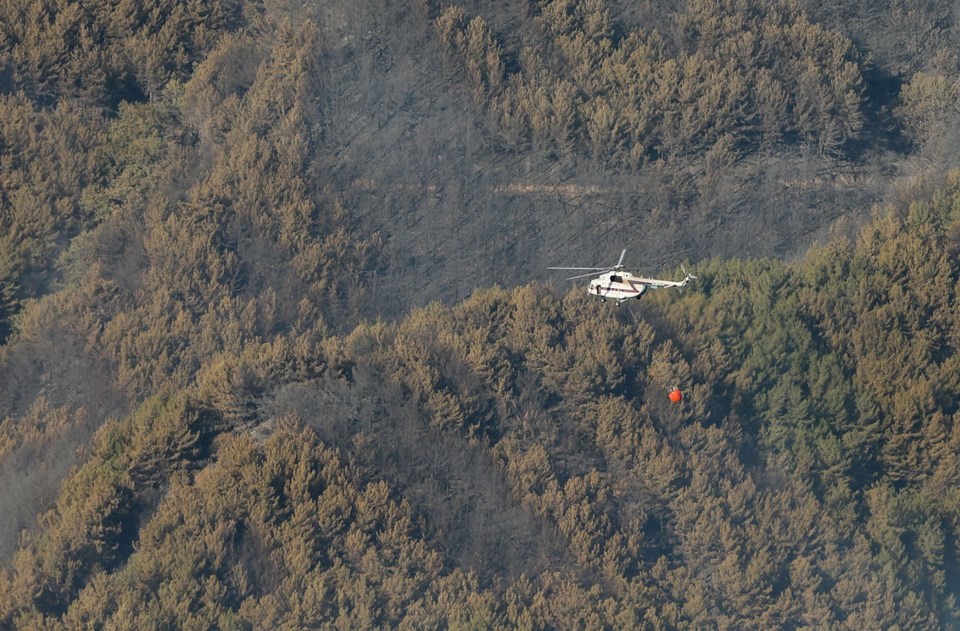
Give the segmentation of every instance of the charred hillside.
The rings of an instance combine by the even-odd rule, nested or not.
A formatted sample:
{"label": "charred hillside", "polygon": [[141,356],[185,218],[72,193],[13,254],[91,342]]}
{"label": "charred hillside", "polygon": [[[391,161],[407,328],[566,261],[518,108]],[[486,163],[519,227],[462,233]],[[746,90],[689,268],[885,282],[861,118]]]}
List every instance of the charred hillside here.
{"label": "charred hillside", "polygon": [[[109,421],[95,433],[83,465],[68,476],[35,532],[24,540],[0,586],[0,613],[7,624],[201,625],[412,626],[558,627],[574,619],[617,628],[794,626],[808,623],[843,628],[899,626],[937,629],[956,625],[958,477],[957,260],[960,196],[952,185],[867,225],[857,238],[813,250],[798,265],[766,260],[703,263],[698,292],[653,294],[634,314],[573,291],[563,296],[540,286],[482,290],[452,308],[435,303],[396,322],[363,323],[345,335],[285,334],[203,364],[195,383],[149,399],[129,416]],[[671,403],[666,393],[678,384],[686,394],[682,404]],[[6,423],[5,436],[24,431]]]}
{"label": "charred hillside", "polygon": [[[119,626],[567,626],[570,620],[617,627],[956,626],[956,281],[957,23],[950,3],[691,2],[330,2],[65,2],[0,3],[0,487],[4,489],[0,519],[0,626],[112,624]],[[608,264],[626,246],[629,264],[696,265],[699,285],[680,296],[664,292],[617,312],[546,275],[545,266]],[[660,395],[675,384],[688,394],[680,407]]]}

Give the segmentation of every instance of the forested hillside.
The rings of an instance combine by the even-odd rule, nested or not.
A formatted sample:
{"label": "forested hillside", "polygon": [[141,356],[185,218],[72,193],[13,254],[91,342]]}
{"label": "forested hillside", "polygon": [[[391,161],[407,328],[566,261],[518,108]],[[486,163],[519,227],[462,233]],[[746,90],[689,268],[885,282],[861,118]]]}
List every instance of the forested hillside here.
{"label": "forested hillside", "polygon": [[[85,2],[0,3],[0,626],[26,628],[518,627],[527,628],[947,628],[959,625],[960,329],[960,202],[957,15],[948,2],[833,3],[755,0],[462,2]],[[547,275],[544,266],[609,263],[622,246],[638,259],[667,261],[666,277],[685,259],[700,279],[683,293],[663,291],[617,309]],[[665,396],[676,385],[686,394],[678,406]]]}
{"label": "forested hillside", "polygon": [[[455,307],[432,305],[394,323],[363,323],[346,335],[325,337],[318,331],[286,334],[210,358],[191,385],[172,386],[97,431],[83,464],[64,481],[54,506],[18,552],[0,591],[0,616],[20,626],[253,627],[330,625],[562,627],[730,627],[942,628],[959,624],[957,536],[960,519],[960,369],[957,282],[960,275],[960,174],[945,189],[875,220],[853,242],[840,240],[789,266],[772,260],[703,263],[699,291],[651,296],[631,312],[595,302],[578,290],[561,296],[538,286],[482,290]],[[674,384],[686,391],[685,403],[673,406],[665,395]]]}

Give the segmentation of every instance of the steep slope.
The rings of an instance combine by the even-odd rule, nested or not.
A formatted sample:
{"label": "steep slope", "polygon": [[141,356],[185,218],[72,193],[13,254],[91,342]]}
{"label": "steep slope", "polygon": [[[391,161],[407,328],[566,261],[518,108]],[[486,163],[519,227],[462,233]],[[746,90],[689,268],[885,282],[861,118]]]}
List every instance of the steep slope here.
{"label": "steep slope", "polygon": [[[143,406],[136,414],[99,430],[88,462],[67,480],[54,508],[17,556],[0,590],[3,621],[18,624],[258,625],[269,624],[458,625],[552,627],[577,619],[624,628],[787,627],[805,624],[843,628],[939,628],[957,625],[957,540],[960,470],[957,294],[960,176],[953,174],[945,189],[879,216],[853,242],[841,240],[811,252],[795,266],[768,259],[704,263],[698,292],[659,293],[637,304],[636,318],[575,291],[562,297],[538,286],[482,290],[455,307],[432,305],[396,323],[364,323],[344,336],[279,338],[204,367],[195,386]],[[683,405],[670,404],[665,392],[676,384],[687,393]]]}
{"label": "steep slope", "polygon": [[[904,13],[897,2],[880,7],[914,39],[929,24],[935,37],[907,51],[870,39],[875,10],[853,25],[821,3],[700,2],[680,3],[663,12],[657,2],[407,3],[323,2],[319,5],[156,2],[148,12],[127,3],[62,2],[0,7],[0,477],[0,559],[19,552],[2,588],[2,620],[41,625],[111,619],[122,626],[157,619],[177,625],[271,624],[293,614],[307,574],[317,581],[311,621],[418,625],[417,611],[449,624],[559,625],[575,615],[620,626],[830,624],[865,627],[955,624],[956,266],[955,179],[930,178],[892,189],[905,158],[936,172],[951,163],[958,69],[937,47],[956,27],[937,1]],[[546,264],[599,264],[624,245],[639,255],[700,260],[701,293],[658,296],[637,306],[641,322],[537,283]],[[312,539],[321,487],[308,483],[292,501],[273,497],[298,463],[338,460],[325,480],[353,505],[367,491],[390,541],[375,545],[353,511]],[[896,208],[853,242],[836,241],[794,266],[747,255],[795,256],[840,216],[849,235],[891,189]],[[297,533],[271,538],[288,516],[269,514],[284,502],[301,507]],[[214,533],[174,567],[160,562],[204,529]],[[393,585],[407,596],[378,597],[384,567],[403,567]],[[222,480],[245,475],[247,497],[217,497]],[[689,406],[673,408],[657,393],[680,382]],[[279,439],[249,442],[289,415]],[[356,590],[357,598],[330,608],[331,592]],[[230,502],[231,523],[205,512]],[[209,520],[163,538],[188,517]],[[271,457],[282,472],[262,477],[261,465]],[[309,445],[308,453],[284,451],[288,439]],[[742,255],[740,262],[707,261],[710,255]],[[233,527],[235,549],[216,550]],[[123,619],[137,601],[144,618]],[[867,64],[864,51],[889,53]]]}

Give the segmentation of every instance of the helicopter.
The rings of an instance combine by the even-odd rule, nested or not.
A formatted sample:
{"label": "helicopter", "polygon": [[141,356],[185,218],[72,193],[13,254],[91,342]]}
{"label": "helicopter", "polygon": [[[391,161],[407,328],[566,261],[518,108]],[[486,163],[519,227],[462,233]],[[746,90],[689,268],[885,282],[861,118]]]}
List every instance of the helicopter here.
{"label": "helicopter", "polygon": [[611,267],[547,267],[552,270],[585,271],[590,270],[586,273],[567,278],[566,281],[598,275],[598,277],[590,281],[588,289],[589,294],[601,297],[605,302],[607,298],[615,300],[618,306],[630,299],[640,299],[645,292],[650,289],[667,288],[682,288],[697,277],[684,271],[685,277],[679,281],[657,279],[638,276],[623,270],[623,260],[627,249],[623,249],[617,264]]}

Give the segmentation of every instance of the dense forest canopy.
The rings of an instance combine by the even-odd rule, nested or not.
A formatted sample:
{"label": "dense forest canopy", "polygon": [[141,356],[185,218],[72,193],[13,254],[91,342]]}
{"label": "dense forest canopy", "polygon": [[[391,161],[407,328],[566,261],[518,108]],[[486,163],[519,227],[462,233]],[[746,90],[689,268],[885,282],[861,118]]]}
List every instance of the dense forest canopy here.
{"label": "dense forest canopy", "polygon": [[[0,3],[0,624],[25,628],[501,627],[506,628],[948,628],[960,625],[960,320],[960,223],[958,14],[950,2],[902,0],[875,3],[784,0],[413,2],[158,1],[149,3],[57,1]],[[665,260],[668,277],[684,258],[700,279],[684,293],[659,292],[617,310],[545,275],[545,265],[606,263],[623,246],[640,258]],[[665,395],[677,385],[686,395],[678,406]]]}

